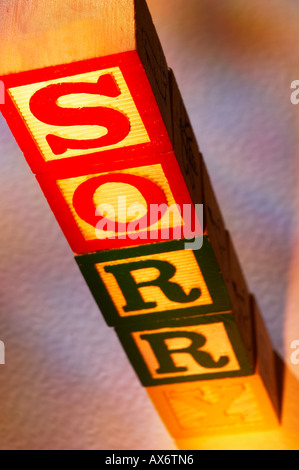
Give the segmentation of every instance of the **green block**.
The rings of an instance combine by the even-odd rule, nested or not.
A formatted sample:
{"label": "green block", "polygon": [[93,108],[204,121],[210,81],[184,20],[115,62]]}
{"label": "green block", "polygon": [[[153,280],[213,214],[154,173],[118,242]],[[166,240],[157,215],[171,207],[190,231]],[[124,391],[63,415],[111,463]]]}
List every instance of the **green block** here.
{"label": "green block", "polygon": [[229,297],[213,251],[208,238],[205,235],[202,249],[195,251],[186,248],[184,240],[145,245],[127,249],[113,250],[77,256],[76,260],[95,300],[102,312],[108,325],[113,326],[134,324],[141,319],[155,321],[222,312],[226,312],[232,309]]}
{"label": "green block", "polygon": [[141,382],[146,387],[167,384],[252,375],[254,371],[249,361],[242,342],[232,314],[221,314],[169,320],[152,323],[148,322],[115,329],[118,335],[123,347]]}

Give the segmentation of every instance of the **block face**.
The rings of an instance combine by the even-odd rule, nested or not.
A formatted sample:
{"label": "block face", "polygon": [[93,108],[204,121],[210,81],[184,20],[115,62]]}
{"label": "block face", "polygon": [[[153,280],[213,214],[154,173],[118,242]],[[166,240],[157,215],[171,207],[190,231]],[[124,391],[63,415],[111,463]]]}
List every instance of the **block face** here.
{"label": "block face", "polygon": [[223,217],[214,191],[206,166],[204,162],[202,162],[202,175],[203,181],[204,203],[204,227],[210,239],[212,247],[224,278],[225,282],[230,283],[228,246],[227,239],[227,233]]}
{"label": "block face", "polygon": [[213,435],[246,433],[251,432],[260,432],[277,428],[278,424],[276,417],[259,375],[255,374],[251,376],[183,384],[167,385],[147,388],[147,392],[161,417],[172,436],[178,439],[186,439],[194,437]]}
{"label": "block face", "polygon": [[[139,144],[146,144],[150,140],[119,66],[105,69],[47,81],[8,89],[9,93],[15,105],[19,110],[35,141],[45,162],[78,156],[78,152],[82,155]],[[112,123],[118,127],[117,131],[111,132],[103,128],[102,132],[96,128],[94,134],[90,126],[93,119],[95,125],[103,127],[105,120],[112,128]],[[86,120],[89,124],[79,126],[79,121],[85,117],[78,116],[78,110],[85,107],[90,108],[90,114]],[[78,124],[71,129],[61,124],[62,117],[58,118],[58,111],[61,115],[65,114],[65,123],[78,120]],[[96,115],[101,109],[104,116],[97,120]],[[42,110],[44,103],[48,103],[48,109]],[[85,140],[89,140],[88,146],[85,150]],[[57,98],[61,104],[57,110]],[[79,134],[81,143],[77,141]],[[54,124],[55,119],[60,124]],[[74,142],[66,142],[71,139]],[[61,137],[68,134],[68,137]]]}
{"label": "block face", "polygon": [[242,344],[232,316],[229,314],[215,315],[179,319],[162,322],[136,324],[126,328],[116,328],[117,333],[130,360],[143,385],[148,386],[172,383],[189,382],[201,380],[208,380],[223,377],[247,376],[253,373]]}
{"label": "block face", "polygon": [[199,250],[194,251],[184,249],[185,240],[160,243],[154,245],[109,252],[85,255],[76,258],[83,275],[108,324],[112,326],[135,323],[137,321],[153,321],[165,319],[193,316],[204,314],[229,311],[231,307],[225,287],[207,237],[204,237],[203,247]]}
{"label": "block face", "polygon": [[60,169],[67,165],[78,168],[91,163],[105,161],[109,154],[116,160],[136,157],[136,152],[143,154],[151,154],[171,151],[172,147],[153,93],[137,53],[133,51],[128,53],[15,75],[2,77],[7,90],[8,105],[3,108],[3,112],[33,171],[39,173]]}
{"label": "block face", "polygon": [[74,253],[86,253],[101,250],[154,243],[162,240],[177,239],[184,237],[191,238],[202,232],[201,226],[173,153],[167,153],[151,159],[151,163],[146,159],[139,158],[138,164],[131,162],[109,163],[90,168],[86,167],[84,172],[69,171],[52,174],[39,175],[37,179]]}
{"label": "block face", "polygon": [[171,89],[172,110],[173,132],[172,134],[174,150],[192,199],[195,204],[203,204],[203,189],[202,172],[203,158],[199,150],[195,134],[192,128],[190,120],[174,75],[171,69],[169,73],[169,78]]}

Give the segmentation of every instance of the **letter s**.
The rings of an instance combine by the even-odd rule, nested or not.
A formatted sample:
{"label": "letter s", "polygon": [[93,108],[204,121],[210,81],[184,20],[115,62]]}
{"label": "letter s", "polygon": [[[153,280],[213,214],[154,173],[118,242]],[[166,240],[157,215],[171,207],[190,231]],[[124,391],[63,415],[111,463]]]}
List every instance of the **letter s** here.
{"label": "letter s", "polygon": [[296,80],[291,83],[291,89],[295,89],[295,90],[291,95],[291,103],[294,105],[298,105],[299,103],[299,96],[298,98],[299,92],[299,80]]}
{"label": "letter s", "polygon": [[97,83],[63,83],[50,85],[37,91],[30,99],[30,109],[33,115],[40,121],[50,125],[61,126],[95,125],[107,128],[108,134],[97,138],[82,140],[64,138],[57,135],[50,134],[45,137],[52,151],[56,155],[60,155],[64,153],[69,149],[93,149],[113,145],[122,141],[130,133],[130,123],[128,117],[121,112],[115,109],[101,106],[95,107],[68,108],[60,107],[57,102],[59,98],[67,95],[76,94],[87,94],[102,95],[112,97],[117,97],[121,93],[112,75],[106,74],[99,77]]}

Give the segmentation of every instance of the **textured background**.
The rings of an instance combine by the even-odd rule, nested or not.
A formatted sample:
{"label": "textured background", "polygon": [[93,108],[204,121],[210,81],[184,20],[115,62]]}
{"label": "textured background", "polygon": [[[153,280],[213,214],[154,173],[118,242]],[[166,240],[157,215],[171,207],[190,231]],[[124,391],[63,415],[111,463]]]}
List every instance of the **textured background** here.
{"label": "textured background", "polygon": [[[290,342],[299,338],[299,325],[297,313],[299,302],[299,223],[298,218],[299,136],[299,108],[290,103],[290,82],[299,78],[298,53],[299,3],[294,0],[227,0],[223,3],[216,0],[148,0],[170,66],[174,69],[228,226],[233,238],[251,290],[256,294],[276,350],[299,379],[299,366],[290,366]],[[0,121],[0,322],[0,339],[6,343],[6,366],[0,366],[0,449],[175,449],[175,445],[165,430],[131,368],[113,331],[107,328],[74,262],[72,254],[7,126],[1,116]],[[293,438],[299,431],[296,397],[299,383],[287,373],[284,415],[292,417]],[[297,446],[280,433],[271,433],[266,437],[250,436],[246,445],[282,448]],[[201,444],[202,448],[231,447],[227,439],[210,439]],[[235,437],[234,446],[242,446],[242,441]]]}

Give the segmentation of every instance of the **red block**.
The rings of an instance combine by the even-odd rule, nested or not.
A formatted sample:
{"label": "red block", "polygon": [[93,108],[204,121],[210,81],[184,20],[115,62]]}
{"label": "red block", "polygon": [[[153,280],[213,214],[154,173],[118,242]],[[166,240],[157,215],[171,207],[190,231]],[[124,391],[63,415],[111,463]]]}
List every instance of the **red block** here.
{"label": "red block", "polygon": [[133,51],[102,58],[95,59],[2,77],[6,90],[6,103],[1,110],[8,123],[32,170],[35,174],[63,171],[70,167],[78,170],[88,165],[101,163],[109,160],[120,161],[172,151],[172,146],[159,109],[137,52]]}
{"label": "red block", "polygon": [[139,158],[138,162],[108,162],[80,170],[71,170],[64,168],[58,172],[36,176],[42,189],[73,251],[79,254],[151,243],[167,240],[186,238],[193,238],[202,234],[202,230],[196,215],[195,210],[174,153],[168,153],[148,158]]}

